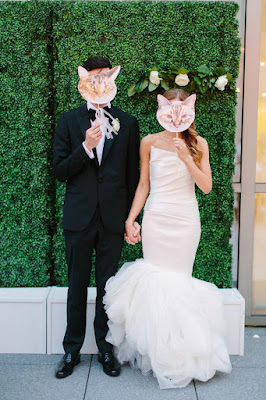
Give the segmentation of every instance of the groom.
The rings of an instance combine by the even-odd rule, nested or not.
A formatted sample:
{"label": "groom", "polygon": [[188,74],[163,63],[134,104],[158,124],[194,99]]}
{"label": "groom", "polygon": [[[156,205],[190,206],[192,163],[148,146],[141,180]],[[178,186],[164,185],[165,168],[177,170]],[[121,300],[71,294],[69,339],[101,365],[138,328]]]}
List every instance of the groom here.
{"label": "groom", "polygon": [[[56,370],[56,378],[63,378],[71,374],[75,365],[80,362],[80,350],[84,341],[86,326],[86,313],[87,289],[89,285],[92,266],[92,252],[96,251],[95,273],[97,292],[94,326],[96,342],[99,350],[98,359],[102,364],[104,372],[112,377],[120,374],[120,366],[114,354],[112,345],[105,340],[108,329],[107,318],[103,303],[104,289],[107,280],[116,273],[122,249],[125,229],[125,221],[129,212],[139,178],[139,132],[138,123],[135,117],[109,104],[100,104],[106,111],[119,121],[120,127],[118,135],[108,139],[103,135],[99,124],[91,126],[90,121],[95,119],[95,112],[97,105],[87,101],[83,106],[62,114],[59,118],[54,141],[54,174],[59,181],[66,182],[66,191],[63,214],[63,223],[68,271],[67,326],[63,342],[65,353]],[[109,60],[101,57],[95,57],[87,59],[83,66],[90,74],[103,74],[109,71],[112,67]],[[135,234],[137,242],[139,237],[139,225],[135,223],[136,230]]]}

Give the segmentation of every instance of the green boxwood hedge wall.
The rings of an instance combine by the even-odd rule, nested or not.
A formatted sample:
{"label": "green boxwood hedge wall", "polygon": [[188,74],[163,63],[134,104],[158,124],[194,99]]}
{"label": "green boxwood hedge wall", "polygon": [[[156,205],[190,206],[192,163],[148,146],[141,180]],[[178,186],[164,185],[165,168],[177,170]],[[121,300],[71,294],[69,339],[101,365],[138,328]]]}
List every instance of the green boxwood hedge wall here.
{"label": "green boxwood hedge wall", "polygon": [[[53,177],[47,175],[50,170],[50,121],[55,123],[61,113],[81,105],[83,101],[77,90],[77,68],[88,56],[99,55],[109,57],[113,65],[121,65],[122,69],[117,79],[118,92],[113,104],[134,115],[138,118],[142,135],[160,131],[155,115],[157,107],[156,93],[144,93],[128,98],[127,89],[132,80],[145,69],[159,63],[166,67],[173,64],[191,69],[205,63],[211,68],[222,65],[233,74],[234,83],[238,74],[240,51],[240,41],[238,37],[237,4],[233,2],[200,2],[196,1],[160,2],[147,1],[139,2],[94,1],[84,2],[61,1],[39,3],[39,13],[33,23],[21,40],[21,46],[28,46],[28,42],[45,40],[41,34],[34,36],[34,30],[41,15],[46,15],[47,21],[40,31],[46,35],[47,45],[41,52],[42,68],[46,65],[48,69],[36,74],[42,82],[33,93],[35,101],[40,101],[38,109],[34,108],[36,115],[36,124],[27,130],[27,139],[40,144],[32,152],[30,172],[23,181],[29,203],[36,199],[36,194],[32,187],[32,173],[37,170],[38,189],[44,197],[39,194],[37,221],[38,226],[31,237],[31,258],[24,242],[29,240],[29,232],[20,226],[13,233],[9,220],[14,221],[24,188],[19,187],[13,210],[11,197],[6,203],[8,211],[3,220],[3,226],[10,232],[1,231],[7,246],[0,247],[4,266],[3,285],[40,285],[45,283],[35,278],[40,274],[38,264],[42,263],[42,271],[49,272],[52,284],[67,285],[63,237],[61,227],[63,197],[65,188],[63,184],[54,183]],[[230,287],[232,283],[231,271],[232,259],[232,249],[229,243],[233,214],[234,193],[231,182],[234,169],[235,137],[235,117],[236,93],[227,89],[223,92],[217,92],[211,97],[198,95],[196,105],[196,125],[198,133],[208,140],[210,151],[210,159],[213,176],[213,190],[208,196],[196,189],[201,215],[202,235],[195,262],[193,276],[215,283],[220,287]],[[125,244],[121,263],[141,257],[141,245],[131,247]],[[5,153],[2,157],[10,163],[5,173],[12,187],[17,184],[12,156]],[[17,17],[18,24],[16,32],[23,28],[19,24],[19,13],[30,13],[30,4],[13,4],[13,12]],[[14,237],[17,244],[21,243],[21,261],[16,250],[11,260],[6,256],[5,248],[9,248]],[[7,279],[11,272],[15,278],[21,267],[28,276],[34,275],[35,279],[24,281]],[[27,87],[34,85],[21,67],[19,85]],[[6,124],[6,132],[16,143],[16,131],[9,120]],[[20,152],[16,161],[20,166],[20,172],[26,163]],[[19,209],[27,220],[33,211],[23,208]],[[1,146],[7,146],[7,137],[1,134]],[[7,73],[17,80],[13,65]],[[39,64],[34,58],[31,65],[31,71]],[[6,12],[7,19],[9,6],[2,6],[2,13]],[[4,95],[3,99],[10,108],[12,104]],[[21,124],[24,117],[18,116],[16,123]],[[51,86],[54,102],[49,100]],[[22,114],[26,107],[20,103]],[[10,31],[15,28],[10,24]],[[29,38],[31,31],[34,38]],[[51,250],[52,235],[53,245]]]}
{"label": "green boxwood hedge wall", "polygon": [[53,204],[54,200],[50,166],[50,159],[52,147],[52,135],[51,122],[53,118],[51,107],[51,84],[52,80],[51,69],[52,56],[49,44],[49,39],[51,32],[51,5],[44,3],[40,6],[34,2],[0,2],[0,68],[1,72],[0,91],[0,119],[1,123],[0,144],[0,161],[1,169],[0,192],[0,286],[44,286],[49,284],[51,263],[51,224],[53,220]]}

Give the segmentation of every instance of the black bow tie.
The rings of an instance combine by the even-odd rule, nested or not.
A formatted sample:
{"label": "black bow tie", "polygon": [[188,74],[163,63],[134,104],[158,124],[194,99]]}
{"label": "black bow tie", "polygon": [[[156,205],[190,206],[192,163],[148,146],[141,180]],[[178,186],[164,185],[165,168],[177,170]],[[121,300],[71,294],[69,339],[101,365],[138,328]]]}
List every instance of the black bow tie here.
{"label": "black bow tie", "polygon": [[95,115],[95,110],[89,109],[91,110],[87,110],[88,114],[90,117],[94,117]]}
{"label": "black bow tie", "polygon": [[[108,111],[112,109],[107,106],[106,106],[101,109],[103,109],[108,112],[110,112]],[[87,111],[90,112],[95,113],[95,110],[91,108]]]}
{"label": "black bow tie", "polygon": [[[95,117],[95,115],[96,111],[94,109],[90,108],[88,111],[87,109],[89,118],[91,118]],[[111,108],[108,108],[108,106],[106,106],[102,108],[109,113],[110,113]],[[110,117],[107,118],[110,120]]]}

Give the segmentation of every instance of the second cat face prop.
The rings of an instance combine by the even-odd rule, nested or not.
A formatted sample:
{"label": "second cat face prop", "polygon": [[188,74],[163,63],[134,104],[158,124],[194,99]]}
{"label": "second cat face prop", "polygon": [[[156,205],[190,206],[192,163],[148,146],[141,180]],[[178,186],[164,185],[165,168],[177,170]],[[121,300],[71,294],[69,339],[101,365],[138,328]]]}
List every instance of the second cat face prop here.
{"label": "second cat face prop", "polygon": [[159,94],[157,97],[159,106],[156,116],[159,123],[162,127],[168,131],[173,132],[181,132],[186,130],[191,125],[195,118],[195,109],[194,107],[196,99],[196,94],[193,94],[183,101],[175,100],[170,101],[163,96]]}
{"label": "second cat face prop", "polygon": [[112,101],[116,95],[117,91],[115,80],[120,71],[120,66],[115,67],[106,72],[102,73],[91,74],[84,67],[78,66],[78,72],[80,80],[78,85],[78,89],[81,95],[85,100],[95,104],[104,104],[108,103]]}

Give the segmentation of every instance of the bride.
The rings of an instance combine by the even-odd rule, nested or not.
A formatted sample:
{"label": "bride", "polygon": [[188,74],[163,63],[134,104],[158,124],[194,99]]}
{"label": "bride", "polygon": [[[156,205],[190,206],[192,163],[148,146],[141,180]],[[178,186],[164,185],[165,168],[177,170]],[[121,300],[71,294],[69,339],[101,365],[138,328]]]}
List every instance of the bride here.
{"label": "bride", "polygon": [[115,276],[110,278],[106,284],[104,302],[109,321],[109,330],[106,340],[114,345],[115,351],[120,364],[128,362],[133,366],[140,368],[143,374],[152,373],[157,379],[161,389],[186,387],[193,378],[204,382],[213,377],[217,370],[228,373],[232,368],[225,341],[225,332],[222,295],[214,284],[192,277],[193,264],[201,233],[200,217],[195,192],[195,183],[206,195],[212,190],[212,180],[207,141],[196,133],[194,121],[195,116],[194,107],[196,94],[190,96],[182,89],[171,89],[158,96],[157,120],[166,129],[159,133],[149,135],[142,139],[140,148],[141,168],[140,179],[126,224],[126,232],[125,237],[128,243],[133,244],[140,240],[140,235],[136,233],[136,220],[146,200],[142,225],[142,241],[144,258],[124,264]]}

